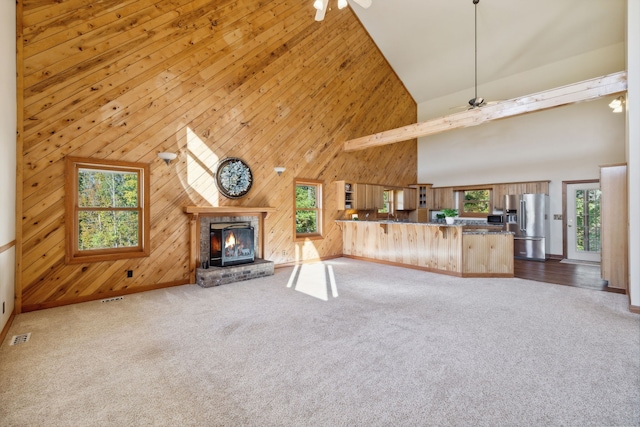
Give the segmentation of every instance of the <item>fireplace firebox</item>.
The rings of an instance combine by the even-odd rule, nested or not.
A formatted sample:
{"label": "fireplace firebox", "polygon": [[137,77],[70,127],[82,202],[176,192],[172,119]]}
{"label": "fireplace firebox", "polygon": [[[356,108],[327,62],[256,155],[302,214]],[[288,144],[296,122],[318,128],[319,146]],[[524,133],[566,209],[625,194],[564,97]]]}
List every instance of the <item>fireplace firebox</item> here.
{"label": "fireplace firebox", "polygon": [[252,263],[255,259],[254,240],[254,229],[249,222],[232,222],[230,223],[211,223],[210,228],[210,265],[221,267],[248,263]]}

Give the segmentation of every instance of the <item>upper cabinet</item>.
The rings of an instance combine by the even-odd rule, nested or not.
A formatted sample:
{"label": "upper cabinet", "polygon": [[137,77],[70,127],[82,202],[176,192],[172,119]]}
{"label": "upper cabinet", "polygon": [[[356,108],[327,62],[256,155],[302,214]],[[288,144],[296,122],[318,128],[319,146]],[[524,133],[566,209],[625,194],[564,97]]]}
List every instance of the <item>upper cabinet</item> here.
{"label": "upper cabinet", "polygon": [[396,199],[395,202],[395,206],[396,210],[415,210],[417,207],[417,192],[416,188],[402,188],[395,191],[395,195]]}
{"label": "upper cabinet", "polygon": [[350,182],[344,181],[336,181],[337,207],[338,210],[343,210],[354,209],[354,205],[355,193],[354,184]]}
{"label": "upper cabinet", "polygon": [[[409,187],[381,186],[383,185],[357,183],[346,181],[337,181],[337,210],[376,210],[384,207],[384,192],[385,188],[393,189],[395,209],[402,211],[413,211],[411,219],[420,222],[427,222],[429,215],[428,211],[433,210],[437,211],[456,207],[455,193],[464,187],[441,187],[433,188],[431,184],[416,184]],[[511,194],[523,194],[534,193],[549,194],[549,181],[534,181],[530,182],[491,184],[482,187],[492,189],[492,210],[504,210],[504,196]]]}
{"label": "upper cabinet", "polygon": [[433,206],[429,209],[436,210],[440,210],[450,208],[455,208],[454,190],[453,187],[442,187],[438,188],[432,188],[432,196]]}
{"label": "upper cabinet", "polygon": [[410,187],[415,188],[416,192],[416,209],[430,209],[432,205],[432,184],[415,184]]}
{"label": "upper cabinet", "polygon": [[549,194],[549,181],[534,181],[532,182],[506,183],[502,184],[494,184],[492,191],[492,202],[494,210],[504,210],[504,195],[525,194]]}
{"label": "upper cabinet", "polygon": [[383,186],[378,185],[355,183],[347,181],[336,181],[337,199],[337,210],[374,210],[380,208],[384,205],[383,198]]}
{"label": "upper cabinet", "polygon": [[380,185],[368,184],[355,184],[357,201],[355,209],[364,210],[375,210],[381,208],[384,204],[383,197],[384,187]]}

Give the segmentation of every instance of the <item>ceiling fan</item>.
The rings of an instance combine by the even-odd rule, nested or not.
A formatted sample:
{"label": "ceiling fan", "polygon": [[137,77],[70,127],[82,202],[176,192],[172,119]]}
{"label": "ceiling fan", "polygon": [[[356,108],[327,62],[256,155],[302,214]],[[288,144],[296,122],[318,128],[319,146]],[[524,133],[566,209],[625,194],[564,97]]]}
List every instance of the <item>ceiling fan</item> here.
{"label": "ceiling fan", "polygon": [[[478,70],[477,63],[478,63],[477,58],[477,6],[480,0],[471,0],[474,5],[474,54],[475,52],[474,61],[474,87],[475,89],[473,98],[469,100],[466,106],[453,107],[452,109],[460,109],[465,108],[469,110],[488,105],[484,98],[478,97],[477,68]],[[498,103],[496,102],[492,102],[489,104]]]}
{"label": "ceiling fan", "polygon": [[[328,6],[329,0],[315,0],[313,4],[314,8],[317,10],[315,18],[316,21],[323,21]],[[372,0],[352,0],[357,4],[366,9],[370,7],[372,3]],[[338,0],[338,8],[341,9],[345,8],[348,4],[347,0]]]}

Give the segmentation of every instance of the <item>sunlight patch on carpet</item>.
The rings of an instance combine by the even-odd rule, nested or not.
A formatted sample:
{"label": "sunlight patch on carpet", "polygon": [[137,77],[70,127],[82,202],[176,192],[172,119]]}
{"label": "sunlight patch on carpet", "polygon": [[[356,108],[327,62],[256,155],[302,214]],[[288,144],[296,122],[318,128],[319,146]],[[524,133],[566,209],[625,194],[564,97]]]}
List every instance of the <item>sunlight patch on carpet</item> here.
{"label": "sunlight patch on carpet", "polygon": [[287,288],[293,288],[297,291],[328,302],[330,294],[333,298],[338,298],[338,291],[334,271],[332,266],[321,263],[308,264],[296,265],[293,270],[287,284]]}

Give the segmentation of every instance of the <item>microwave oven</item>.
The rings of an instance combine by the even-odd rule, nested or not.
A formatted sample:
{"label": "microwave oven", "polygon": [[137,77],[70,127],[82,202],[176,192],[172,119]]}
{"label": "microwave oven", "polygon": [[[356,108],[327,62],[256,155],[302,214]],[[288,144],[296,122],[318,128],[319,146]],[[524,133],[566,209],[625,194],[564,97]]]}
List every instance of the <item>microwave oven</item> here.
{"label": "microwave oven", "polygon": [[494,223],[499,223],[499,224],[503,223],[503,219],[502,215],[488,215],[487,218],[487,223],[491,224]]}

